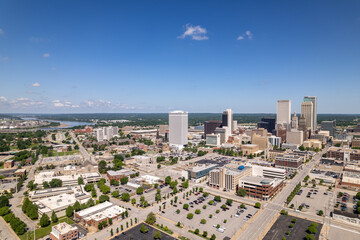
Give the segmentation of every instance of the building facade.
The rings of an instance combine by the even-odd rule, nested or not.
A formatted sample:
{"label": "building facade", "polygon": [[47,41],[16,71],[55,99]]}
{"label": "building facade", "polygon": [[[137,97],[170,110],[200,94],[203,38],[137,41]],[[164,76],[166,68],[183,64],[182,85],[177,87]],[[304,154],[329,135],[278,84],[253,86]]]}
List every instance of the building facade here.
{"label": "building facade", "polygon": [[315,96],[305,96],[303,101],[306,102],[312,102],[313,108],[313,112],[312,116],[313,114],[312,124],[313,128],[310,130],[316,130],[317,128],[317,97]]}
{"label": "building facade", "polygon": [[169,141],[170,145],[183,146],[187,144],[188,142],[188,113],[183,111],[174,111],[169,113]]}
{"label": "building facade", "polygon": [[278,100],[277,103],[277,118],[276,123],[286,125],[286,127],[289,127],[291,119],[290,120],[291,112],[291,100]]}
{"label": "building facade", "polygon": [[313,109],[313,103],[311,101],[301,102],[301,113],[304,117],[306,121],[306,129],[312,130],[314,129],[313,124],[314,124]]}
{"label": "building facade", "polygon": [[78,228],[69,224],[65,222],[63,222],[53,226],[52,225],[52,230],[50,234],[50,239],[53,240],[72,240],[79,239],[79,233]]}

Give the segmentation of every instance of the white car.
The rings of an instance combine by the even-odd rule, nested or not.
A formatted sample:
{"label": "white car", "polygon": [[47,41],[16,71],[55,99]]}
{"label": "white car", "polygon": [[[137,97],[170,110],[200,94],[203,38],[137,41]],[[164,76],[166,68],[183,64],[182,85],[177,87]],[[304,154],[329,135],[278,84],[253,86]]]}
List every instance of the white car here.
{"label": "white car", "polygon": [[216,230],[222,233],[224,232],[224,229],[220,228],[219,228]]}

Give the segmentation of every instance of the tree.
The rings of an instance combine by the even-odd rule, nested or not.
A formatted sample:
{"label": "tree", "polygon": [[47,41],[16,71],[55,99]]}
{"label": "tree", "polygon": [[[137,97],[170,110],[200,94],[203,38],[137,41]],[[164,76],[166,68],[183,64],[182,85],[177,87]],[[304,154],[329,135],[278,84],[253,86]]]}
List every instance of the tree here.
{"label": "tree", "polygon": [[121,199],[126,202],[130,201],[130,197],[129,193],[124,193],[121,195]]}
{"label": "tree", "polygon": [[200,223],[202,224],[206,224],[206,220],[205,219],[201,219]]}
{"label": "tree", "polygon": [[215,240],[216,239],[216,235],[214,234],[212,234],[210,240]]}
{"label": "tree", "polygon": [[158,164],[157,167],[159,170],[161,168],[161,164]]}
{"label": "tree", "polygon": [[134,198],[132,199],[131,200],[131,204],[134,205],[136,204],[136,199]]}
{"label": "tree", "polygon": [[144,190],[143,189],[142,187],[138,187],[136,190],[136,194],[141,195],[142,195]]}
{"label": "tree", "polygon": [[220,206],[222,207],[221,208],[224,210],[226,210],[226,205],[224,204]]}
{"label": "tree", "polygon": [[233,201],[234,200],[228,199],[227,198],[226,204],[230,206],[232,205]]}
{"label": "tree", "polygon": [[111,232],[111,236],[113,236],[113,230],[112,228],[110,234]]}
{"label": "tree", "polygon": [[196,214],[200,214],[201,212],[201,210],[200,209],[196,209],[195,212]]}
{"label": "tree", "polygon": [[81,207],[79,202],[77,201],[76,201],[73,206],[73,208],[77,213],[80,209],[81,211]]}
{"label": "tree", "polygon": [[7,197],[5,196],[1,196],[0,199],[0,207],[8,206],[9,205],[9,201]]}
{"label": "tree", "polygon": [[156,222],[156,217],[154,213],[152,212],[150,212],[147,216],[146,220],[145,222],[152,225]]}
{"label": "tree", "polygon": [[177,186],[178,182],[175,180],[176,181],[171,181],[169,185],[170,185],[170,189],[171,187],[172,189]]}
{"label": "tree", "polygon": [[207,231],[204,231],[202,235],[202,236],[206,238],[208,234]]}
{"label": "tree", "polygon": [[79,177],[78,180],[78,184],[80,185],[84,184],[84,181],[82,177]]}
{"label": "tree", "polygon": [[255,203],[255,208],[260,208],[261,206],[262,205],[258,202]]}
{"label": "tree", "polygon": [[153,236],[154,239],[161,239],[162,235],[161,237],[161,232],[160,231],[156,231]]}
{"label": "tree", "polygon": [[315,236],[312,234],[306,234],[305,237],[306,240],[315,240]]}
{"label": "tree", "polygon": [[321,210],[319,210],[318,215],[321,216],[323,215],[323,211]]}
{"label": "tree", "polygon": [[110,187],[104,184],[104,185],[101,186],[100,189],[103,194],[109,193],[110,191]]}
{"label": "tree", "polygon": [[40,223],[39,223],[41,227],[45,227],[49,225],[50,223],[49,216],[48,218],[47,214],[43,213],[42,217],[40,219]]}
{"label": "tree", "polygon": [[312,234],[316,234],[317,232],[317,230],[315,226],[312,226],[310,225],[307,230],[308,232]]}
{"label": "tree", "polygon": [[105,195],[101,195],[99,198],[99,202],[102,203],[106,201],[109,201],[109,196]]}
{"label": "tree", "polygon": [[1,207],[0,210],[0,216],[4,216],[10,213],[10,208],[7,206],[3,206],[5,207]]}
{"label": "tree", "polygon": [[197,234],[199,234],[200,230],[199,232],[199,229],[195,229],[194,233]]}
{"label": "tree", "polygon": [[121,185],[124,185],[128,183],[128,177],[124,176],[125,177],[120,178],[120,181]]}
{"label": "tree", "polygon": [[145,226],[147,225],[143,224],[140,226],[140,232],[142,233],[146,233],[150,230]]}
{"label": "tree", "polygon": [[243,197],[244,197],[248,194],[247,193],[245,189],[240,189],[237,191],[237,195]]}
{"label": "tree", "polygon": [[214,199],[214,201],[220,202],[221,201],[221,197],[219,196],[215,196]]}
{"label": "tree", "polygon": [[57,223],[58,221],[58,219],[56,214],[53,210],[51,217],[51,222],[53,223]]}
{"label": "tree", "polygon": [[91,207],[95,205],[94,201],[91,197],[87,202],[86,205],[87,207]]}
{"label": "tree", "polygon": [[38,214],[38,208],[35,204],[31,203],[30,203],[26,211],[27,214],[30,219],[35,220],[33,219],[38,219],[39,215]]}
{"label": "tree", "polygon": [[94,187],[91,191],[92,191],[91,195],[94,199],[95,198],[97,197],[97,193]]}
{"label": "tree", "polygon": [[191,220],[192,219],[194,215],[192,213],[188,213],[187,216],[187,218]]}
{"label": "tree", "polygon": [[73,216],[73,212],[74,210],[72,206],[68,206],[66,209],[66,216],[69,217]]}
{"label": "tree", "polygon": [[112,194],[113,197],[117,198],[119,195],[119,191],[113,191]]}
{"label": "tree", "polygon": [[165,179],[165,184],[168,185],[171,183],[171,177],[169,176],[168,175]]}
{"label": "tree", "polygon": [[48,182],[46,181],[44,181],[43,184],[43,188],[46,189],[50,187]]}
{"label": "tree", "polygon": [[188,204],[184,204],[183,207],[183,209],[188,209],[189,207],[189,205]]}
{"label": "tree", "polygon": [[25,214],[28,207],[30,203],[31,204],[30,200],[28,199],[30,198],[25,197],[23,201],[22,210]]}
{"label": "tree", "polygon": [[359,199],[360,199],[360,193],[359,191],[356,195],[356,198]]}

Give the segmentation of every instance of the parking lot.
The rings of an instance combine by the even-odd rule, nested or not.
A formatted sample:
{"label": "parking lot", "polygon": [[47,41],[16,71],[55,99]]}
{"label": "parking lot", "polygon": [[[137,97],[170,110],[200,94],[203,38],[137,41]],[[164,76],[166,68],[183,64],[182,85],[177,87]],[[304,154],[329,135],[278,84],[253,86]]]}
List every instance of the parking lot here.
{"label": "parking lot", "polygon": [[325,212],[325,207],[329,208],[329,204],[331,203],[331,199],[333,198],[333,192],[329,191],[324,187],[325,188],[316,188],[302,187],[302,193],[298,196],[299,193],[295,196],[290,204],[294,204],[294,209],[299,209],[297,208],[301,205],[303,206],[302,211],[307,212],[309,212],[317,214],[319,210],[321,210],[328,215],[329,215],[330,211]]}
{"label": "parking lot", "polygon": [[[201,234],[205,231],[207,231],[209,237],[213,234],[217,235],[217,239],[222,239],[227,236],[230,237],[234,235],[258,210],[252,206],[248,206],[246,205],[244,209],[239,208],[241,204],[237,202],[233,202],[231,206],[226,205],[227,209],[223,210],[221,206],[226,203],[226,199],[221,198],[221,202],[214,201],[215,204],[211,205],[209,203],[210,200],[214,200],[214,196],[210,195],[206,198],[202,199],[202,195],[200,192],[199,195],[192,194],[192,195],[185,199],[180,197],[176,207],[172,206],[159,214],[175,222],[179,222],[187,228],[192,230],[199,229]],[[193,213],[193,218],[188,220],[187,216],[189,213]],[[189,206],[188,210],[183,209],[184,204],[188,204]],[[203,219],[207,220],[205,224],[199,222]],[[195,214],[196,210],[200,210],[200,214]],[[200,200],[201,201],[193,202],[196,200]],[[203,209],[205,205],[207,209]],[[247,214],[253,215],[251,217]],[[177,212],[179,210],[179,215]]]}

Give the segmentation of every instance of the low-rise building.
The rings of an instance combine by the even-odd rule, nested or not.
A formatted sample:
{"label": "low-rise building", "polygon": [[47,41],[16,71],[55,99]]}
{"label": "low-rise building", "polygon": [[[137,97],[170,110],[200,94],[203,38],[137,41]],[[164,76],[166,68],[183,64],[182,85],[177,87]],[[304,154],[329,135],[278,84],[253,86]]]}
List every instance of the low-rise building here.
{"label": "low-rise building", "polygon": [[337,147],[330,147],[327,152],[326,155],[326,157],[346,161],[359,161],[360,159],[360,150],[354,149],[343,148]]}
{"label": "low-rise building", "polygon": [[209,172],[209,186],[215,188],[227,191],[236,191],[238,187],[239,180],[243,177],[251,174],[251,168],[242,166],[239,166],[238,169],[232,169],[225,167],[215,169]]}
{"label": "low-rise building", "polygon": [[4,169],[12,168],[14,165],[14,160],[8,160],[4,162]]}
{"label": "low-rise building", "polygon": [[352,186],[350,187],[360,188],[360,173],[356,172],[344,171],[342,176],[341,185]]}
{"label": "low-rise building", "polygon": [[219,146],[221,145],[220,140],[220,135],[218,134],[211,133],[213,134],[207,134],[206,139],[206,145],[213,146]]}
{"label": "low-rise building", "polygon": [[300,156],[293,155],[287,154],[283,154],[285,155],[278,155],[275,159],[275,166],[279,168],[282,168],[288,171],[295,171],[300,167],[302,162],[303,162],[303,158]]}
{"label": "low-rise building", "polygon": [[65,222],[63,222],[51,227],[53,228],[52,229],[50,236],[51,240],[72,240],[79,239],[79,233],[78,228],[69,224]]}
{"label": "low-rise building", "polygon": [[246,155],[247,155],[259,153],[262,151],[259,150],[259,146],[255,144],[244,144],[241,146],[241,150],[245,156]]}
{"label": "low-rise building", "polygon": [[248,196],[261,199],[266,201],[270,199],[277,191],[281,189],[283,185],[283,181],[282,179],[278,179],[276,178],[272,179],[256,176],[245,176],[239,180],[239,188],[247,190],[246,191]]}
{"label": "low-rise building", "polygon": [[188,170],[188,179],[197,179],[208,175],[211,170],[215,169],[218,165],[216,164],[204,164],[202,165],[196,166],[189,169]]}
{"label": "low-rise building", "polygon": [[112,221],[115,221],[121,218],[122,213],[126,211],[126,209],[107,201],[102,203],[75,213],[75,218],[79,220],[81,222],[86,226],[93,226],[97,228],[99,223],[105,221],[108,223],[109,219],[112,219]]}
{"label": "low-rise building", "polygon": [[276,178],[280,179],[285,180],[286,176],[286,171],[283,169],[271,167],[267,167],[255,165],[252,165],[252,175],[261,177],[273,179]]}
{"label": "low-rise building", "polygon": [[298,145],[302,145],[303,143],[303,132],[298,130],[291,130],[286,133],[286,142],[291,144]]}
{"label": "low-rise building", "polygon": [[58,179],[62,181],[62,185],[65,186],[73,186],[78,185],[78,179],[81,178],[83,179],[85,184],[87,183],[96,182],[100,180],[101,176],[99,172],[85,173],[78,174],[60,175],[56,175],[54,171],[45,171],[37,174],[35,177],[34,183],[38,184],[40,188],[44,182],[49,182],[53,179]]}
{"label": "low-rise building", "polygon": [[116,171],[111,170],[107,171],[106,175],[110,182],[110,180],[113,180],[120,181],[121,178],[126,177],[130,177],[130,175],[135,174],[137,173],[132,170],[123,169]]}
{"label": "low-rise building", "polygon": [[26,175],[27,171],[25,168],[21,168],[23,169],[18,169],[14,172],[14,176],[18,177],[22,177]]}

